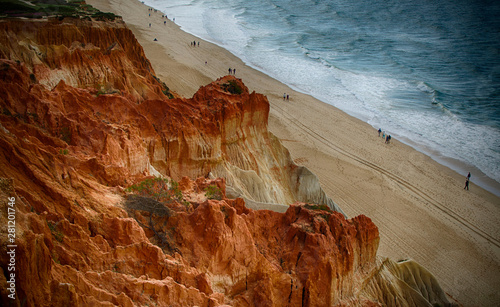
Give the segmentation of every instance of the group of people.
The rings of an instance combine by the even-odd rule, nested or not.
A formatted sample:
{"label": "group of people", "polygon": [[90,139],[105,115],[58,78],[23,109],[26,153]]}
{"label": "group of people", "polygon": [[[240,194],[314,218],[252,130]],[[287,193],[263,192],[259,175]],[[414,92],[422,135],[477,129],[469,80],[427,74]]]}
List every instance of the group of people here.
{"label": "group of people", "polygon": [[198,46],[199,47],[200,42],[198,41],[199,42],[193,41],[191,43],[191,47],[195,47]]}
{"label": "group of people", "polygon": [[[148,10],[149,12],[153,12],[156,13],[157,11],[157,10],[152,8],[148,8]],[[164,15],[163,13],[162,18],[166,18],[168,19],[167,15],[165,13]],[[149,17],[150,15],[151,17],[151,13],[149,13]]]}
{"label": "group of people", "polygon": [[386,134],[386,132],[381,130],[381,128],[379,128],[378,131],[379,138],[381,135],[384,140],[385,138],[385,143],[388,144],[389,144],[392,138],[391,135]]}
{"label": "group of people", "polygon": [[229,68],[228,71],[231,76],[231,74],[235,75],[236,69]]}
{"label": "group of people", "polygon": [[283,100],[286,101],[284,100],[289,101],[289,94],[284,93],[283,96]]}
{"label": "group of people", "polygon": [[[153,12],[153,10],[156,14],[157,10],[152,8],[148,8],[148,10],[149,12]],[[168,16],[166,14],[162,14],[162,18],[168,19]],[[166,25],[166,19],[164,22],[164,25]],[[151,13],[149,13],[149,18],[150,16],[151,18]],[[151,23],[149,23],[149,27],[151,27]],[[173,20],[175,23],[175,18]]]}

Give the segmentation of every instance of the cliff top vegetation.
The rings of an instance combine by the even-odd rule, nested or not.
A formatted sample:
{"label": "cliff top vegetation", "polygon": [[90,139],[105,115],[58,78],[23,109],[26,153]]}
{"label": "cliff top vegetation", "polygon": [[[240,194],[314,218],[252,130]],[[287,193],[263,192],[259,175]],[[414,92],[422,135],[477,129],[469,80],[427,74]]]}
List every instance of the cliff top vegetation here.
{"label": "cliff top vegetation", "polygon": [[104,13],[85,3],[85,1],[79,0],[0,0],[0,18],[16,17],[33,18],[46,18],[50,17],[61,18],[70,17],[77,18],[103,20],[109,20],[113,21],[117,18],[122,18],[112,13]]}

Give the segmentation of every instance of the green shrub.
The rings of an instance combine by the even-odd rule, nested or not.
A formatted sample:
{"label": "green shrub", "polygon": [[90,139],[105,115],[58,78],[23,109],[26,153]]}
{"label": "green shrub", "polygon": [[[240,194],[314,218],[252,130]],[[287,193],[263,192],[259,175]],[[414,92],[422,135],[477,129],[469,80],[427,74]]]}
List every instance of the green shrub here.
{"label": "green shrub", "polygon": [[222,193],[221,189],[215,185],[209,185],[205,190],[205,196],[209,199],[221,200],[223,196]]}
{"label": "green shrub", "polygon": [[231,80],[224,84],[222,86],[225,91],[230,93],[233,94],[238,94],[236,95],[242,94],[243,90],[242,89],[237,83],[236,81],[232,80]]}
{"label": "green shrub", "polygon": [[2,0],[1,8],[1,12],[3,13],[8,12],[36,12],[36,7],[33,6],[21,1],[17,0]]}
{"label": "green shrub", "polygon": [[[155,177],[143,181],[126,189],[126,191],[134,193],[126,198],[125,206],[128,211],[142,227],[149,229],[154,232],[156,238],[159,246],[163,249],[169,252],[180,252],[172,242],[169,232],[165,230],[168,220],[175,212],[165,205],[165,202],[178,201],[185,204],[182,193],[177,182],[173,180],[169,182],[167,179]],[[143,223],[143,219],[138,219],[136,215],[136,211],[144,211],[149,213],[149,221],[147,224]],[[163,224],[159,224],[157,219],[154,219],[153,216],[165,218]]]}
{"label": "green shrub", "polygon": [[67,17],[89,20],[91,17],[101,21],[109,20],[114,21],[118,16],[112,13],[105,13],[100,11],[89,5],[85,4],[85,1],[75,0],[33,0],[29,1],[13,0],[1,0],[0,11],[0,15],[14,17],[39,18],[46,16],[58,17],[60,21]]}
{"label": "green shrub", "polygon": [[108,13],[97,11],[99,12],[94,13],[91,17],[97,19],[95,20],[102,21],[109,20],[114,21],[117,16],[118,15],[116,15],[112,13]]}
{"label": "green shrub", "polygon": [[179,185],[176,181],[172,180],[169,183],[168,179],[157,177],[147,179],[137,184],[131,186],[126,189],[127,192],[131,192],[145,197],[149,197],[157,201],[162,202],[168,202],[173,200],[182,201],[183,197],[181,190],[179,189]]}
{"label": "green shrub", "polygon": [[320,205],[306,204],[304,207],[311,210],[320,210],[327,211],[331,212],[332,210],[326,205]]}

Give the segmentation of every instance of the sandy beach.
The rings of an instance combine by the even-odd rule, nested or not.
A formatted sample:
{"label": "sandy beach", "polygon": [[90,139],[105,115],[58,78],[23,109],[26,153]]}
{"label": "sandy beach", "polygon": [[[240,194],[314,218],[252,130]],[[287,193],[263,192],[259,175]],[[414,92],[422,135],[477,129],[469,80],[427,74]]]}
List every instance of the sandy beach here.
{"label": "sandy beach", "polygon": [[[244,64],[241,60],[222,48],[184,32],[173,22],[162,17],[162,12],[149,12],[147,6],[136,0],[90,0],[86,2],[99,9],[121,15],[142,46],[158,77],[174,91],[185,97],[191,97],[199,87],[227,74],[229,68],[233,68],[249,89],[266,95],[271,105],[269,128],[290,151],[296,163],[307,167],[318,176],[325,191],[350,217],[363,214],[371,218],[379,228],[381,239],[378,256],[398,260],[413,258],[433,273],[451,298],[465,306],[499,306],[500,300],[500,198],[475,185],[473,173],[469,190],[464,190],[465,174],[459,174],[395,139],[387,145],[373,127],[327,104],[295,91],[276,80]],[[290,101],[283,101],[283,93],[290,94]],[[195,48],[189,44],[193,41],[201,42]]]}

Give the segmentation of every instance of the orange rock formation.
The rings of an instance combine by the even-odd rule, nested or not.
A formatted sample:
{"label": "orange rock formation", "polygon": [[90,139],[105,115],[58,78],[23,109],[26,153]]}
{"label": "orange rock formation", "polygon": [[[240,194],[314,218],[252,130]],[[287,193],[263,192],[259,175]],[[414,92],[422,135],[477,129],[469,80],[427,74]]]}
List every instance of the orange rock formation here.
{"label": "orange rock formation", "polygon": [[[388,298],[379,289],[390,289],[392,297],[407,298],[400,293],[409,289],[392,287],[388,280],[396,279],[410,286],[413,297],[422,296],[423,300],[414,299],[400,306],[416,306],[413,302],[444,303],[442,296],[421,294],[407,279],[414,266],[404,274],[392,267],[383,267],[375,260],[379,239],[377,227],[365,215],[349,219],[327,207],[338,209],[321,189],[314,175],[293,163],[286,149],[267,131],[268,101],[263,95],[249,92],[239,79],[224,77],[200,89],[192,99],[178,98],[168,99],[168,89],[156,77],[141,47],[122,22],[101,22],[65,19],[36,21],[0,21],[0,114],[0,177],[10,179],[0,179],[0,211],[7,212],[8,197],[15,197],[16,219],[16,306],[128,306],[145,305],[214,306],[226,304],[238,306],[313,306],[350,305],[377,306]],[[131,199],[123,189],[152,176],[168,176],[178,180],[185,176],[194,178],[209,174],[226,179],[181,179],[180,184],[184,199],[161,203],[149,198],[139,198],[139,207],[127,206]],[[226,198],[226,180],[232,195],[240,195],[249,201],[287,205],[299,201],[281,212],[248,209],[243,198]],[[8,277],[7,230],[0,229],[2,278]],[[218,186],[222,200],[207,199],[205,189],[210,185]],[[4,306],[11,303],[5,288],[1,288]],[[148,210],[148,204],[162,209],[158,211]],[[433,283],[429,293],[440,292]],[[2,214],[1,225],[7,225],[7,218]]]}

